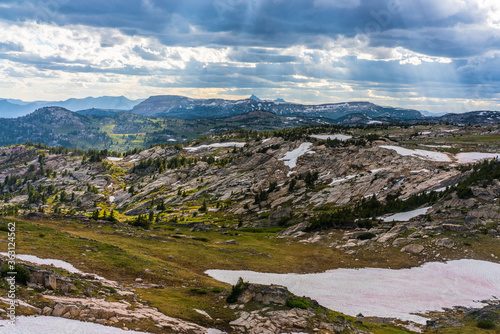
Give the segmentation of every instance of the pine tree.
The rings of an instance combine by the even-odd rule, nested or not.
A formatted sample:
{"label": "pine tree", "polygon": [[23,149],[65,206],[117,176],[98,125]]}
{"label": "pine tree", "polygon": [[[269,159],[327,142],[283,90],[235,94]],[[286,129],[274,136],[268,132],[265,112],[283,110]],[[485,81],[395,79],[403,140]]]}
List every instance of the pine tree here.
{"label": "pine tree", "polygon": [[204,200],[200,208],[199,209],[200,212],[205,212],[207,211],[207,207],[206,200]]}
{"label": "pine tree", "polygon": [[96,211],[93,211],[91,218],[91,219],[98,220],[99,218],[99,210],[94,210]]}

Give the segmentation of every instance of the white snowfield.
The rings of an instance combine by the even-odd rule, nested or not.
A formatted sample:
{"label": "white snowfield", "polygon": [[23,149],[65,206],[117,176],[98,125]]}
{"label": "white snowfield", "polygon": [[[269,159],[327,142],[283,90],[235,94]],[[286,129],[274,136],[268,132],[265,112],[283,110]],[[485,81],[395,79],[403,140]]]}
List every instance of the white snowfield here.
{"label": "white snowfield", "polygon": [[425,150],[415,149],[409,149],[397,146],[387,145],[381,145],[379,147],[396,151],[399,154],[403,156],[413,156],[425,160],[441,162],[451,162],[450,158],[447,154],[439,152]]}
{"label": "white snowfield", "polygon": [[352,136],[340,134],[334,134],[332,135],[310,135],[310,137],[322,140],[329,140],[327,139],[333,140],[337,139],[338,140],[344,141],[352,138]]}
{"label": "white snowfield", "polygon": [[427,212],[431,207],[431,206],[427,207],[426,207],[405,212],[397,213],[387,217],[381,219],[385,222],[402,221],[400,222],[406,221],[408,221],[412,218],[417,217],[417,216],[426,214]]}
{"label": "white snowfield", "polygon": [[482,160],[489,159],[499,159],[500,157],[500,153],[490,153],[470,152],[467,152],[463,153],[457,153],[456,158],[458,163],[474,163]]}
{"label": "white snowfield", "polygon": [[452,162],[450,156],[460,164],[473,163],[483,160],[487,159],[491,159],[500,158],[500,153],[492,153],[470,152],[459,153],[454,156],[445,153],[425,150],[415,149],[409,149],[397,146],[387,145],[378,146],[385,149],[390,149],[395,151],[399,154],[403,156],[413,156],[424,160],[440,162]]}
{"label": "white snowfield", "polygon": [[57,317],[47,316],[32,316],[28,317],[24,316],[20,316],[16,318],[15,326],[9,325],[7,320],[0,320],[0,333],[19,334],[94,334],[98,333],[113,334],[121,334],[125,333],[140,334],[147,334],[149,333],[130,330],[126,330],[94,323],[75,320]]}
{"label": "white snowfield", "polygon": [[[44,259],[33,255],[21,254],[16,254],[16,259],[24,261],[33,263],[34,264],[51,266],[63,269],[71,273],[75,273],[83,275],[92,275],[98,279],[104,279],[103,277],[93,274],[85,273],[76,268],[71,264],[65,261],[56,259]],[[0,255],[4,256],[8,256],[8,253],[0,252]]]}
{"label": "white snowfield", "polygon": [[192,152],[207,148],[214,148],[233,147],[237,147],[239,148],[244,146],[246,144],[243,142],[224,142],[222,143],[214,143],[206,145],[202,145],[194,147],[185,147],[184,149],[188,151]]}
{"label": "white snowfield", "polygon": [[353,316],[361,313],[366,316],[392,317],[425,324],[426,318],[413,314],[439,310],[456,306],[475,307],[485,306],[479,300],[491,300],[500,295],[500,264],[486,261],[464,259],[443,263],[437,262],[427,263],[420,267],[398,270],[374,268],[352,269],[339,269],[313,274],[275,274],[246,271],[212,270],[205,271],[208,275],[220,281],[235,285],[240,276],[245,281],[260,284],[276,284],[285,286],[293,293],[299,296],[306,296],[316,300],[325,307]]}
{"label": "white snowfield", "polygon": [[108,157],[106,158],[110,161],[119,161],[123,160],[123,158],[115,157]]}
{"label": "white snowfield", "polygon": [[434,148],[452,148],[452,146],[450,145],[428,145],[422,144],[421,146],[429,147]]}
{"label": "white snowfield", "polygon": [[291,169],[295,168],[297,164],[297,159],[301,156],[307,153],[311,154],[316,152],[312,151],[309,151],[309,149],[312,145],[312,143],[306,142],[301,144],[298,148],[292,151],[287,152],[283,157],[278,160],[281,160],[285,162],[283,163]]}

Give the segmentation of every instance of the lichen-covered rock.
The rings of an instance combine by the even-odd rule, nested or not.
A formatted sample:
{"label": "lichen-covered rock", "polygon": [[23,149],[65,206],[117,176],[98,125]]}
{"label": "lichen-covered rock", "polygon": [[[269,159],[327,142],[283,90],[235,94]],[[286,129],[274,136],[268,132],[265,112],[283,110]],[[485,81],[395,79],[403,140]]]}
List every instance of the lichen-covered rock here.
{"label": "lichen-covered rock", "polygon": [[439,247],[452,248],[455,244],[455,243],[452,239],[448,238],[441,238],[435,240],[435,245]]}
{"label": "lichen-covered rock", "polygon": [[406,246],[401,249],[401,252],[404,252],[412,254],[419,254],[424,250],[424,246],[422,245],[415,244],[411,244]]}

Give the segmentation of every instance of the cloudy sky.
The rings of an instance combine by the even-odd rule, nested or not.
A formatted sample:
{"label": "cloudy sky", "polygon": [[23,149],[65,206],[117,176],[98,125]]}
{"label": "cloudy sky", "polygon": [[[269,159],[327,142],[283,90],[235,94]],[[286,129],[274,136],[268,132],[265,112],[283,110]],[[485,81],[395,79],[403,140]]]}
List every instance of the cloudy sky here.
{"label": "cloudy sky", "polygon": [[262,98],[273,99],[280,97],[288,101],[307,103],[317,103],[367,100],[378,104],[444,112],[459,112],[482,109],[499,109],[500,91],[500,7],[495,0],[183,0],[0,0],[0,97],[27,100],[59,100],[75,97],[122,95],[132,99],[162,94],[174,94],[196,97],[244,98],[253,93]]}

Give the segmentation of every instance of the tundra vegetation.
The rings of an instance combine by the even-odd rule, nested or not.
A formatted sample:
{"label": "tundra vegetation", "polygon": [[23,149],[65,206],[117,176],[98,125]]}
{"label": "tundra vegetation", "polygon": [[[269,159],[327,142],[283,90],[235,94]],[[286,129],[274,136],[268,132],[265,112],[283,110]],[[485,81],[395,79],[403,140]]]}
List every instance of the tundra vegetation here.
{"label": "tundra vegetation", "polygon": [[[414,124],[357,126],[315,125],[258,131],[241,129],[190,138],[192,142],[159,144],[143,139],[156,136],[147,132],[139,141],[147,146],[124,145],[117,136],[106,149],[86,149],[54,147],[39,143],[14,144],[0,148],[0,238],[7,241],[9,221],[16,223],[16,253],[67,261],[85,273],[93,273],[115,282],[116,286],[60,269],[24,263],[19,270],[19,298],[35,308],[19,307],[19,313],[32,314],[45,308],[55,309],[57,297],[95,297],[107,302],[128,302],[130,310],[143,305],[157,308],[163,314],[199,325],[237,333],[244,330],[233,323],[244,312],[313,312],[302,331],[313,333],[315,324],[330,323],[347,332],[396,333],[410,332],[399,323],[372,318],[357,318],[327,310],[300,296],[289,296],[283,304],[264,305],[255,299],[243,303],[239,298],[249,284],[242,281],[232,287],[204,274],[207,269],[227,269],[282,273],[312,273],[339,268],[407,268],[428,262],[468,258],[499,262],[500,211],[497,200],[500,193],[500,162],[496,159],[458,163],[457,153],[500,153],[500,133],[497,125]],[[432,316],[434,325],[420,328],[426,333],[488,333],[498,328],[498,317],[477,320],[466,311],[449,310]],[[70,279],[75,288],[28,287],[33,271],[51,268],[57,275]],[[436,161],[417,156],[403,156],[380,145],[391,145],[443,153],[449,157],[449,161]],[[383,218],[391,214],[415,210],[429,206],[425,214],[403,221],[384,222]],[[144,319],[126,327],[163,334],[166,330],[152,320]],[[303,143],[312,143],[307,152],[296,157],[296,165],[291,168],[281,159]],[[310,135],[340,133],[352,136],[346,140],[317,139]],[[107,325],[124,327],[124,322],[105,319]],[[1,295],[7,295],[8,285],[2,279],[0,286]],[[451,320],[461,323],[459,328],[449,325]],[[337,331],[325,325],[324,333]],[[240,145],[210,145],[236,142]],[[490,311],[498,315],[498,307]]]}

